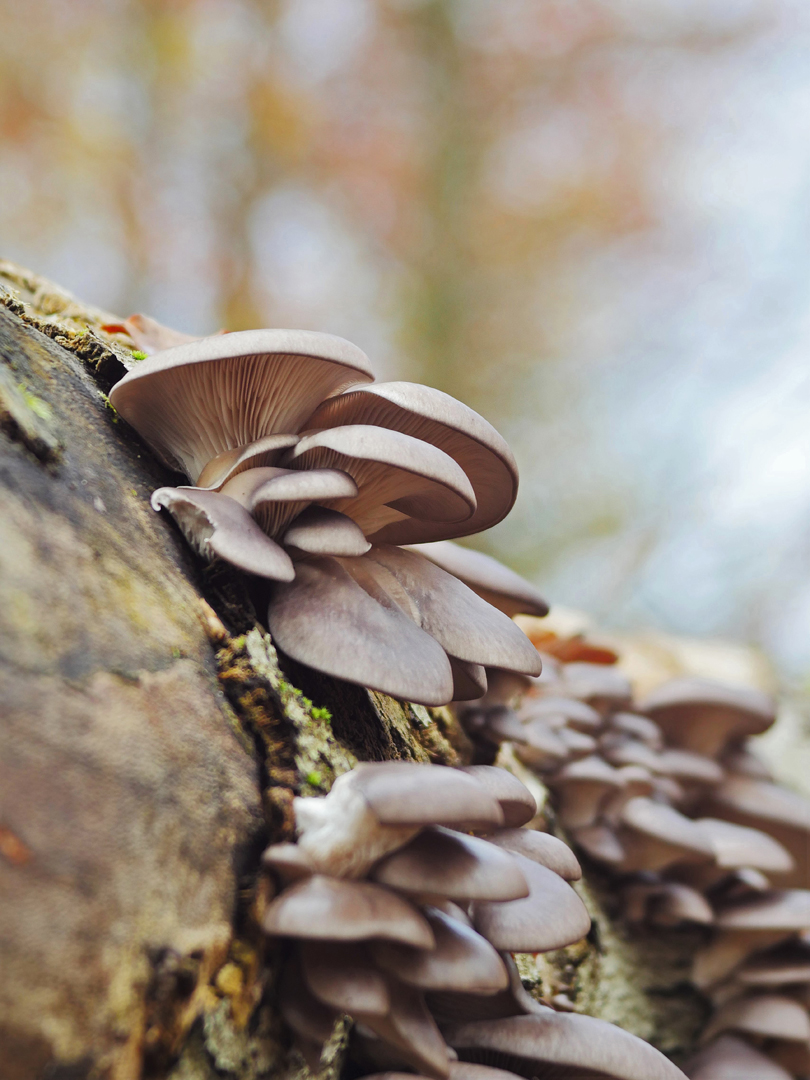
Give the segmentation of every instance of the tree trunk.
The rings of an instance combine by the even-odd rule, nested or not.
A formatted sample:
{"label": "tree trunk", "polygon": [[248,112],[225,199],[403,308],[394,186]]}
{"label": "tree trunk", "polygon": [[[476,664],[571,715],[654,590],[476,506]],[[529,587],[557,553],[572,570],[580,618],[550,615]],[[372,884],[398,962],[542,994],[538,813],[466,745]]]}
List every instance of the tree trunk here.
{"label": "tree trunk", "polygon": [[[150,491],[171,479],[109,405],[104,394],[131,362],[125,336],[101,329],[118,321],[18,267],[0,262],[0,611],[4,627],[0,648],[0,1054],[4,1080],[134,1080],[140,1076],[193,1080],[308,1076],[284,1031],[272,1002],[275,955],[256,930],[266,890],[258,870],[262,845],[291,835],[292,797],[326,793],[334,777],[358,760],[397,758],[454,763],[465,759],[467,744],[449,712],[414,706],[319,675],[278,656],[238,575],[219,562],[203,568],[170,522],[148,508]],[[703,1019],[702,1005],[686,984],[692,934],[627,938],[606,916],[604,886],[591,874],[583,890],[596,922],[588,941],[537,961],[519,958],[527,984],[546,996],[566,992],[579,1009],[617,1022],[676,1055],[689,1047]],[[338,1026],[323,1077],[340,1068],[346,1024]]]}

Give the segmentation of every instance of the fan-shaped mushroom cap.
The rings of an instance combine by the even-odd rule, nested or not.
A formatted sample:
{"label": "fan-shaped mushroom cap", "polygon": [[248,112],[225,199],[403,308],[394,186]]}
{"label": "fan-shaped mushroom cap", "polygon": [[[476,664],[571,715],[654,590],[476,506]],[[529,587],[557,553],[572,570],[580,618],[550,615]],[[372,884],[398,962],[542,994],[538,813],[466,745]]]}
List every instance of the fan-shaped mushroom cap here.
{"label": "fan-shaped mushroom cap", "polygon": [[810,1019],[805,1008],[798,1002],[791,998],[775,994],[759,994],[746,997],[733,999],[716,1010],[703,1033],[702,1039],[706,1041],[723,1032],[731,1030],[762,1037],[798,1041],[810,1041]]}
{"label": "fan-shaped mushroom cap", "polygon": [[383,938],[429,949],[434,945],[433,935],[429,925],[419,911],[405,899],[381,886],[369,882],[346,881],[315,875],[294,884],[270,903],[263,919],[262,926],[266,934],[316,940],[359,941],[375,938]]}
{"label": "fan-shaped mushroom cap", "polygon": [[557,793],[559,818],[567,828],[579,828],[587,826],[596,821],[601,803],[605,798],[623,787],[623,781],[617,770],[598,757],[589,757],[567,765],[548,778],[548,786]]}
{"label": "fan-shaped mushroom cap", "polygon": [[430,1010],[441,1025],[477,1020],[490,1020],[501,1017],[545,1013],[548,1007],[535,1000],[523,986],[517,966],[511,954],[505,951],[501,956],[509,977],[509,987],[494,994],[484,995],[459,991],[442,992],[426,991],[426,999]]}
{"label": "fan-shaped mushroom cap", "polygon": [[624,711],[630,704],[632,693],[630,682],[622,672],[611,666],[581,662],[563,664],[562,673],[562,687],[563,693],[584,701],[601,712]]}
{"label": "fan-shaped mushroom cap", "polygon": [[393,825],[426,825],[431,823],[450,827],[488,829],[504,824],[503,812],[492,792],[474,776],[464,770],[438,765],[388,761],[375,763],[361,763],[350,773],[352,785],[362,794],[381,823]]}
{"label": "fan-shaped mushroom cap", "polygon": [[773,781],[773,775],[768,767],[755,753],[751,748],[745,745],[733,745],[722,753],[719,760],[721,765],[727,772],[739,774],[761,780]]}
{"label": "fan-shaped mushroom cap", "polygon": [[599,713],[586,703],[573,698],[548,696],[539,698],[527,698],[519,712],[519,719],[526,723],[539,719],[544,721],[554,728],[566,726],[587,734],[594,734],[602,726],[602,719]]}
{"label": "fan-shaped mushroom cap", "polygon": [[434,706],[448,703],[453,698],[453,675],[447,655],[441,645],[395,605],[384,606],[363,589],[337,558],[313,556],[297,563],[294,581],[276,588],[268,610],[268,626],[278,646],[294,659],[327,674],[387,693],[397,698]]}
{"label": "fan-shaped mushroom cap", "polygon": [[750,958],[734,972],[734,980],[746,986],[757,987],[775,987],[803,983],[810,983],[810,947],[797,941],[791,941],[767,952]]}
{"label": "fan-shaped mushroom cap", "polygon": [[671,807],[638,795],[626,802],[621,815],[621,825],[617,834],[625,853],[621,868],[626,872],[641,870],[658,870],[680,861],[698,862],[712,860],[713,850],[709,839],[697,824]]}
{"label": "fan-shaped mushroom cap", "polygon": [[617,712],[609,719],[609,729],[630,736],[643,742],[653,750],[658,751],[662,750],[664,745],[661,730],[653,721],[646,717],[635,713],[627,712]]}
{"label": "fan-shaped mushroom cap", "polygon": [[336,469],[315,469],[303,472],[275,467],[250,468],[231,477],[222,487],[221,494],[229,496],[244,506],[268,535],[276,536],[312,502],[327,500],[341,494],[347,496],[357,492],[356,484],[349,475]]}
{"label": "fan-shaped mushroom cap", "polygon": [[548,868],[567,881],[579,880],[582,875],[581,868],[572,850],[562,841],[550,834],[527,828],[505,828],[496,831],[487,837],[489,842],[523,856]]}
{"label": "fan-shaped mushroom cap", "polygon": [[714,760],[696,752],[678,749],[666,749],[658,755],[658,765],[654,771],[674,778],[688,785],[712,786],[720,783],[724,777],[724,771]]}
{"label": "fan-shaped mushroom cap", "polygon": [[484,765],[465,766],[459,770],[472,778],[498,801],[504,816],[504,826],[508,829],[514,829],[531,820],[537,813],[537,804],[535,798],[528,789],[519,779],[503,768]]}
{"label": "fan-shaped mushroom cap", "polygon": [[572,837],[577,845],[583,848],[588,855],[596,860],[618,868],[625,857],[625,850],[612,829],[604,824],[594,824],[572,830]]}
{"label": "fan-shaped mushroom cap", "polygon": [[310,506],[298,515],[284,534],[282,543],[309,554],[345,557],[358,557],[369,551],[371,547],[358,525],[350,518],[337,511],[319,506]]}
{"label": "fan-shaped mushroom cap", "polygon": [[448,1075],[450,1058],[448,1048],[433,1018],[428,1010],[421,992],[403,983],[392,982],[390,988],[392,1002],[390,1012],[383,1018],[363,1015],[357,1017],[382,1039],[396,1049],[406,1061],[428,1076],[443,1080]]}
{"label": "fan-shaped mushroom cap", "polygon": [[293,843],[277,843],[267,848],[262,854],[262,865],[273,871],[286,883],[308,877],[317,872],[317,867],[307,855],[301,846]]}
{"label": "fan-shaped mushroom cap", "polygon": [[[467,406],[437,389],[407,382],[389,382],[366,388],[358,388],[322,404],[310,419],[309,427],[330,428],[352,424],[370,424],[402,432],[435,445],[454,458],[470,477],[478,499],[478,508],[465,533],[481,532],[504,518],[514,504],[518,483],[517,466],[508,444],[489,423]],[[436,540],[464,534],[427,531],[409,541]],[[395,539],[385,537],[383,542],[396,543]]]}
{"label": "fan-shaped mushroom cap", "polygon": [[792,1080],[791,1075],[759,1051],[743,1040],[731,1035],[722,1035],[694,1056],[687,1065],[685,1071],[690,1080]]}
{"label": "fan-shaped mushroom cap", "polygon": [[656,689],[640,703],[639,710],[656,722],[671,745],[715,757],[730,740],[763,733],[775,720],[774,704],[770,696],[758,690],[734,688],[710,680],[694,677],[672,679]]}
{"label": "fan-shaped mushroom cap", "polygon": [[219,556],[246,572],[270,579],[285,582],[291,582],[295,575],[293,564],[286,552],[261,530],[245,508],[233,499],[219,493],[191,488],[164,488],[156,489],[151,498],[151,506],[156,510],[166,507],[190,544],[200,555],[209,560]]}
{"label": "fan-shaped mushroom cap", "polygon": [[771,837],[759,830],[737,825],[715,818],[699,818],[697,823],[708,837],[714,851],[717,866],[723,869],[753,868],[769,873],[785,874],[793,868],[793,859],[785,848]]}
{"label": "fan-shaped mushroom cap", "polygon": [[422,628],[438,641],[449,654],[465,661],[533,675],[540,674],[542,665],[539,655],[527,637],[507,616],[493,608],[457,579],[414,552],[386,545],[374,547],[362,561],[354,560],[346,566],[349,571],[374,568],[378,585],[396,598],[396,587],[406,594],[415,612],[413,616]]}
{"label": "fan-shaped mushroom cap", "polygon": [[548,868],[515,853],[512,857],[518,861],[529,886],[529,897],[503,903],[482,901],[472,904],[471,915],[474,927],[499,950],[530,952],[546,951],[574,943],[586,935],[590,928],[590,919],[583,903],[571,887],[558,875]]}
{"label": "fan-shaped mushroom cap", "polygon": [[359,494],[353,498],[336,500],[328,504],[354,518],[369,537],[395,522],[397,532],[406,543],[413,519],[423,519],[423,527],[429,528],[431,522],[439,522],[446,531],[449,523],[465,522],[475,511],[475,495],[466,473],[451,457],[434,445],[398,432],[367,425],[354,425],[305,433],[282,461],[288,467],[300,469],[331,468],[347,472],[357,483]]}
{"label": "fan-shaped mushroom cap", "polygon": [[[548,614],[548,605],[536,589],[527,581],[497,560],[483,553],[457,545],[448,540],[415,545],[413,549],[462,581],[489,603],[511,617],[518,613],[541,617]],[[479,509],[473,517],[474,522],[480,515],[480,496],[476,488],[476,494],[479,499]],[[474,489],[476,479],[472,476]]]}
{"label": "fan-shaped mushroom cap", "polygon": [[810,886],[810,801],[797,793],[773,783],[742,775],[729,775],[722,783],[710,791],[699,808],[704,814],[765,831],[788,850],[795,863],[794,870],[779,878],[779,883],[788,886]]}
{"label": "fan-shaped mushroom cap", "polygon": [[655,884],[633,883],[626,887],[623,894],[627,907],[627,917],[632,921],[647,920],[654,925],[669,927],[674,927],[688,922],[709,925],[714,921],[714,914],[711,907],[701,893],[686,885],[675,882],[664,881]]}
{"label": "fan-shaped mushroom cap", "polygon": [[373,380],[367,357],[360,349],[341,338],[310,331],[280,330],[252,330],[195,340],[154,354],[127,374],[110,392],[111,403],[169,467],[181,469],[195,482],[208,461],[222,453],[276,433],[296,433],[319,403],[355,383]]}
{"label": "fan-shaped mushroom cap", "polygon": [[658,1051],[638,1038],[607,1022],[574,1013],[548,1011],[541,1014],[451,1025],[445,1031],[446,1038],[462,1060],[486,1061],[527,1077],[581,1080],[604,1080],[609,1077],[624,1080],[684,1080],[683,1073]]}
{"label": "fan-shaped mushroom cap", "polygon": [[216,490],[239,473],[254,468],[272,466],[284,450],[288,449],[298,441],[298,435],[280,433],[266,436],[249,444],[224,451],[208,461],[197,479],[196,487],[208,490]]}
{"label": "fan-shaped mushroom cap", "polygon": [[450,1064],[450,1080],[516,1080],[516,1075],[507,1071],[468,1062],[455,1061]]}
{"label": "fan-shaped mushroom cap", "polygon": [[188,342],[201,340],[200,336],[192,335],[164,326],[156,320],[141,313],[136,313],[124,320],[124,328],[139,350],[148,355]]}
{"label": "fan-shaped mushroom cap", "polygon": [[529,889],[516,857],[482,839],[438,827],[428,827],[406,845],[385,858],[374,867],[370,876],[379,883],[408,894],[438,896],[454,900],[491,900],[506,901],[528,896]]}
{"label": "fan-shaped mushroom cap", "polygon": [[390,1009],[391,1001],[387,980],[375,966],[366,947],[356,941],[350,944],[320,941],[316,943],[302,942],[299,947],[301,970],[308,989],[321,1002],[339,1013],[385,1016]]}
{"label": "fan-shaped mushroom cap", "polygon": [[618,767],[630,765],[640,766],[651,772],[658,772],[661,766],[660,755],[645,743],[639,740],[617,732],[608,731],[599,739],[599,746],[602,757],[611,764]]}
{"label": "fan-shaped mushroom cap", "polygon": [[507,987],[509,983],[508,973],[500,956],[491,944],[474,930],[445,914],[435,907],[429,907],[424,910],[434,934],[437,946],[432,950],[420,950],[390,942],[375,942],[370,949],[378,966],[404,982],[424,990],[447,991],[460,990],[478,994],[489,995]]}

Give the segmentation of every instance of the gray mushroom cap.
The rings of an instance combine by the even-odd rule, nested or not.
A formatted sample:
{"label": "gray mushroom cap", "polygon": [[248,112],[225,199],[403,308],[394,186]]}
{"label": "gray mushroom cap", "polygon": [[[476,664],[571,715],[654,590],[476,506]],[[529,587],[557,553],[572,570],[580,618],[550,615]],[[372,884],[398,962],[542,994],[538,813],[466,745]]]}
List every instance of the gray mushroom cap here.
{"label": "gray mushroom cap", "polygon": [[706,1041],[723,1032],[732,1030],[760,1037],[805,1042],[810,1041],[810,1020],[806,1009],[797,1001],[783,995],[763,993],[735,999],[725,1003],[715,1012],[701,1036]]}
{"label": "gray mushroom cap", "polygon": [[489,995],[508,986],[509,980],[507,970],[499,954],[489,942],[470,927],[434,907],[428,907],[423,911],[434,933],[436,944],[434,950],[421,950],[390,942],[374,942],[370,948],[378,966],[407,983],[424,990],[444,991],[459,990],[477,994]]}
{"label": "gray mushroom cap", "polygon": [[407,894],[437,896],[455,900],[487,900],[508,901],[528,896],[529,888],[516,857],[485,840],[436,826],[424,829],[406,845],[381,860],[372,870],[371,878],[379,883]]}
{"label": "gray mushroom cap", "polygon": [[462,1060],[485,1061],[527,1077],[581,1080],[604,1080],[611,1077],[620,1080],[684,1080],[684,1074],[657,1050],[636,1037],[611,1024],[579,1014],[554,1012],[550,1009],[541,1015],[521,1016],[471,1023],[450,1025],[445,1031],[446,1038]]}
{"label": "gray mushroom cap", "polygon": [[434,946],[433,934],[428,923],[417,909],[405,899],[383,887],[369,882],[347,881],[315,875],[294,884],[270,903],[262,921],[263,930],[269,935],[326,941],[360,941],[375,938],[383,938],[429,949]]}
{"label": "gray mushroom cap", "polygon": [[390,1011],[391,999],[387,980],[375,965],[367,948],[357,942],[347,943],[322,941],[305,941],[299,945],[301,970],[309,992],[323,1004],[341,1014],[385,1016]]}
{"label": "gray mushroom cap", "polygon": [[641,870],[658,870],[680,861],[694,862],[711,861],[714,853],[709,838],[704,834],[699,825],[673,808],[642,796],[636,796],[627,802],[621,813],[621,827],[618,832],[618,837],[625,851],[622,869],[626,871]]}
{"label": "gray mushroom cap", "polygon": [[512,857],[517,860],[529,886],[529,897],[503,903],[483,901],[472,904],[471,915],[475,929],[500,950],[526,952],[546,951],[574,943],[587,935],[591,924],[586,908],[574,890],[558,875],[544,866],[517,854]]}
{"label": "gray mushroom cap", "polygon": [[151,498],[152,509],[167,509],[194,550],[209,561],[219,556],[246,572],[277,581],[291,582],[295,575],[295,570],[288,554],[268,536],[264,533],[245,508],[233,499],[219,493],[192,488],[164,488],[156,489]]}
{"label": "gray mushroom cap", "polygon": [[527,581],[494,558],[478,551],[462,547],[449,540],[413,545],[413,550],[429,559],[444,570],[458,578],[485,600],[509,616],[524,614],[542,617],[548,614],[548,605],[538,591]]}
{"label": "gray mushroom cap", "polygon": [[742,1039],[729,1035],[722,1035],[703,1049],[687,1063],[685,1071],[690,1080],[792,1080],[791,1074]]}
{"label": "gray mushroom cap", "polygon": [[357,524],[350,518],[337,511],[320,506],[310,506],[301,512],[292,522],[283,535],[283,544],[308,554],[347,557],[356,557],[364,555],[371,547]]}
{"label": "gray mushroom cap", "polygon": [[224,451],[208,461],[197,479],[196,486],[208,490],[218,490],[230,479],[247,469],[274,465],[284,450],[288,449],[298,441],[298,435],[279,433],[262,437],[245,446],[240,446]]}
{"label": "gray mushroom cap", "polygon": [[734,980],[749,987],[776,987],[810,982],[810,947],[798,941],[792,941],[767,952],[752,957],[734,972]]}
{"label": "gray mushroom cap", "polygon": [[490,842],[538,863],[548,868],[565,880],[570,881],[579,880],[582,875],[581,867],[572,850],[562,841],[548,833],[526,828],[504,828],[496,831],[487,837]]}
{"label": "gray mushroom cap", "polygon": [[389,1045],[397,1049],[406,1061],[428,1076],[443,1080],[448,1075],[450,1058],[448,1048],[433,1018],[428,1010],[421,992],[406,984],[393,981],[390,986],[391,1008],[385,1017],[360,1015],[359,1019]]}
{"label": "gray mushroom cap", "polygon": [[774,704],[769,695],[756,690],[735,688],[710,680],[694,677],[686,677],[669,681],[650,693],[639,705],[639,710],[654,720],[664,732],[668,743],[674,746],[695,751],[714,758],[730,740],[761,733],[769,728],[775,717]]}
{"label": "gray mushroom cap", "polygon": [[292,956],[285,965],[280,982],[278,998],[281,1014],[286,1022],[303,1043],[302,1048],[308,1060],[314,1064],[320,1057],[320,1045],[330,1037],[339,1014],[325,1005],[311,994],[304,980],[297,955]]}
{"label": "gray mushroom cap", "polygon": [[366,355],[345,339],[310,331],[282,330],[251,330],[200,339],[155,353],[127,374],[112,390],[109,398],[118,412],[144,438],[168,467],[179,468],[195,482],[207,463],[222,452],[248,445],[269,434],[296,433],[320,402],[353,384],[374,379]]}
{"label": "gray mushroom cap", "polygon": [[510,829],[519,827],[532,819],[537,813],[537,804],[533,795],[519,779],[503,768],[485,765],[463,766],[460,771],[471,777],[496,799],[503,811],[505,827]]}
{"label": "gray mushroom cap", "polygon": [[718,867],[726,869],[754,868],[768,873],[785,874],[793,868],[793,859],[785,848],[765,832],[713,818],[698,818],[697,823],[708,837],[715,853],[715,859]]}
{"label": "gray mushroom cap", "polygon": [[[507,443],[489,423],[467,406],[437,389],[407,382],[389,382],[375,385],[370,393],[363,392],[368,388],[357,388],[322,404],[309,421],[311,427],[326,428],[351,424],[370,424],[397,430],[430,442],[454,458],[470,477],[475,490],[478,507],[466,530],[472,533],[489,528],[505,517],[514,503],[518,484],[517,466]],[[430,529],[415,535],[411,543],[462,534],[455,531],[448,533]],[[383,539],[386,543],[400,542],[386,535]]]}

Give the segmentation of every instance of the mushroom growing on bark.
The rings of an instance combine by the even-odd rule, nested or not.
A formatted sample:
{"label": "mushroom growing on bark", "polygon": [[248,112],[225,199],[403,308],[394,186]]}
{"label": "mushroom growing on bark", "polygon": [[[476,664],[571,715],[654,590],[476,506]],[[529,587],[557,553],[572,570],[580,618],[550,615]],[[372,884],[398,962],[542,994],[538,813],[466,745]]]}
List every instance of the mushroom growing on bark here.
{"label": "mushroom growing on bark", "polygon": [[[438,541],[475,532],[499,522],[511,508],[517,491],[517,471],[510,449],[495,429],[471,409],[436,389],[403,382],[363,386],[374,379],[366,355],[344,339],[309,331],[256,330],[183,341],[140,362],[111,390],[110,401],[169,468],[186,473],[192,485],[159,488],[152,496],[152,507],[168,511],[199,555],[222,558],[248,573],[275,582],[267,622],[280,647],[295,659],[324,672],[422,704],[437,705],[484,692],[486,667],[537,676],[542,666],[536,650],[510,618],[423,554],[393,546]],[[541,598],[516,575],[489,567],[485,592],[503,584],[521,593],[521,609],[546,610]],[[167,340],[150,327],[150,341]]]}

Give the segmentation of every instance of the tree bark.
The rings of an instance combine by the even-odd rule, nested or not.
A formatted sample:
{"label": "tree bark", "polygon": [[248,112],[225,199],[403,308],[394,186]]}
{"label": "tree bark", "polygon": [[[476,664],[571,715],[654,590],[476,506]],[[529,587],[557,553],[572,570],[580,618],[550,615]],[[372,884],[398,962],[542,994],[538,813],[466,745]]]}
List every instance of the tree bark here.
{"label": "tree bark", "polygon": [[[309,1076],[281,1026],[273,999],[275,956],[256,928],[266,896],[258,859],[266,842],[292,836],[292,797],[326,793],[334,777],[360,760],[403,758],[452,764],[467,758],[467,743],[448,710],[427,710],[313,673],[277,654],[238,575],[220,563],[202,567],[171,523],[148,508],[151,489],[172,480],[106,401],[105,393],[133,361],[112,315],[89,308],[57,287],[9,263],[0,263],[0,807],[0,1049],[4,1080],[135,1080],[140,1076],[193,1080]],[[693,936],[629,938],[606,915],[606,887],[592,874],[583,889],[596,923],[589,941],[541,959],[519,958],[527,985],[548,996],[565,991],[581,1010],[616,1021],[676,1055],[689,1047],[703,1019],[702,1005],[685,983]],[[346,1040],[346,1024],[339,1025],[321,1076],[336,1074]]]}

